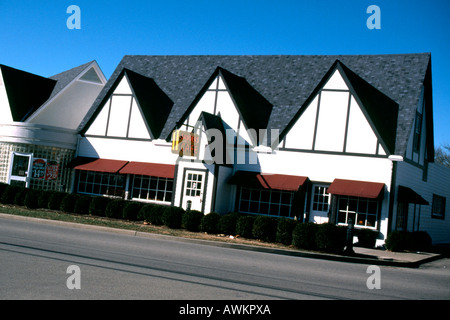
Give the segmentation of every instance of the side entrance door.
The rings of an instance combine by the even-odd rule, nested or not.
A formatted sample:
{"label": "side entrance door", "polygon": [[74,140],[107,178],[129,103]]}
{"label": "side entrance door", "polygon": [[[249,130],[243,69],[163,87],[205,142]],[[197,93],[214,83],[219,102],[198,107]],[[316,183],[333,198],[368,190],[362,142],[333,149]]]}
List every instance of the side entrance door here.
{"label": "side entrance door", "polygon": [[327,191],[329,185],[315,184],[312,187],[310,215],[310,222],[320,223],[324,223],[328,222],[328,214],[330,202],[330,196]]}
{"label": "side entrance door", "polygon": [[203,211],[204,198],[206,183],[206,171],[190,170],[186,170],[184,178],[184,188],[183,192],[182,207],[186,210],[189,206],[191,210]]}
{"label": "side entrance door", "polygon": [[33,154],[29,154],[13,152],[11,155],[11,159],[10,172],[8,182],[11,185],[16,185],[25,187],[29,187],[30,180],[31,176],[31,167]]}

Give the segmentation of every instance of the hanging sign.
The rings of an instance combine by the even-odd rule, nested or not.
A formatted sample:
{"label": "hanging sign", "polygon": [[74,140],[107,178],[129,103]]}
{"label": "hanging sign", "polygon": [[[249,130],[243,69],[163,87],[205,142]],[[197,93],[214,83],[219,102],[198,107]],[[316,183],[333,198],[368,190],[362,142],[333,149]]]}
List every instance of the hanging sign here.
{"label": "hanging sign", "polygon": [[30,176],[34,179],[45,179],[46,173],[46,167],[47,161],[48,160],[44,159],[36,158],[38,159],[33,159],[32,168],[32,176]]}
{"label": "hanging sign", "polygon": [[48,161],[47,166],[45,177],[46,180],[57,180],[58,176],[59,169],[59,165],[58,162],[54,161]]}
{"label": "hanging sign", "polygon": [[174,130],[172,136],[172,153],[177,153],[181,157],[186,156],[197,157],[199,152],[199,136],[191,132],[184,131],[180,130]]}

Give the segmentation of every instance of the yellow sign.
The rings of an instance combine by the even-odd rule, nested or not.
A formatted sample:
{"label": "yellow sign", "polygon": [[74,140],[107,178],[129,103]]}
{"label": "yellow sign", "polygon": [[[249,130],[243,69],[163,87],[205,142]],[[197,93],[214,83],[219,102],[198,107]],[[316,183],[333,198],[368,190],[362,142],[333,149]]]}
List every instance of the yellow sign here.
{"label": "yellow sign", "polygon": [[179,154],[180,157],[186,156],[197,157],[199,152],[199,140],[200,140],[198,135],[191,132],[184,131],[180,130],[174,130],[172,136],[172,152]]}

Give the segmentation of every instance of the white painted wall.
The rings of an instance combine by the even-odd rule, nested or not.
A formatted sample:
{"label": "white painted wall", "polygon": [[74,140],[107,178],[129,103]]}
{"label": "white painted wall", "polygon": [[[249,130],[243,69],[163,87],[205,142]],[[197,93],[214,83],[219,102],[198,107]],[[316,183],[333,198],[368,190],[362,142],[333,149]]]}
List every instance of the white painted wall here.
{"label": "white painted wall", "polygon": [[[400,185],[411,188],[425,199],[430,204],[420,206],[420,223],[419,220],[419,205],[416,206],[415,231],[419,223],[419,230],[426,230],[430,235],[434,243],[450,243],[450,169],[444,167],[434,163],[430,163],[428,167],[428,175],[426,181],[423,181],[422,176],[423,172],[421,168],[406,162],[399,162],[398,167],[396,185]],[[431,217],[433,193],[446,198],[446,211],[444,220]],[[410,204],[408,210],[408,231],[412,231],[413,225],[414,205]],[[395,215],[397,211],[397,202],[395,202],[394,211]],[[392,225],[395,225],[395,217]]]}

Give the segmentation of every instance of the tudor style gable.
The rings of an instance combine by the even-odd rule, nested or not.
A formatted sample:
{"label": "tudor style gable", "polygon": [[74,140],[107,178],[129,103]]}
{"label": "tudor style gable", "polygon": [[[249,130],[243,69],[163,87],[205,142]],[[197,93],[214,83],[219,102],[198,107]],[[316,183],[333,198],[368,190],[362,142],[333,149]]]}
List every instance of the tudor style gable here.
{"label": "tudor style gable", "polygon": [[[263,133],[267,126],[272,109],[272,104],[269,102],[249,84],[245,78],[238,76],[222,68],[218,67],[182,117],[180,122],[185,130],[191,130],[196,124],[202,113],[207,113],[221,118],[224,124],[225,130],[230,129],[234,131],[236,135],[235,143],[243,145],[258,146],[265,138]],[[228,141],[230,144],[234,141]]]}
{"label": "tudor style gable", "polygon": [[395,145],[395,130],[398,108],[396,103],[365,82],[341,63],[337,61],[329,71],[303,107],[299,111],[287,128],[281,135],[281,147],[287,149],[309,151],[385,156],[393,152]]}
{"label": "tudor style gable", "polygon": [[117,80],[110,93],[94,114],[83,131],[86,136],[149,140],[158,139],[160,135],[173,103],[161,89],[157,85],[154,80],[128,70],[124,70]]}

